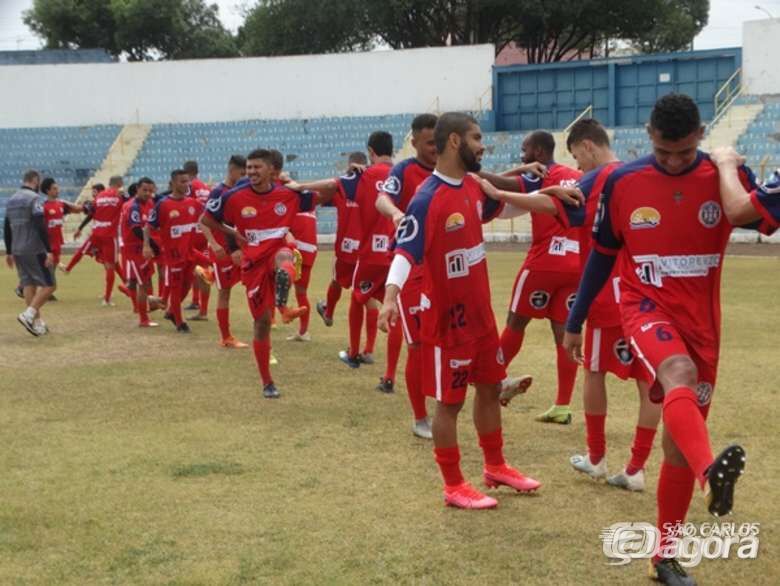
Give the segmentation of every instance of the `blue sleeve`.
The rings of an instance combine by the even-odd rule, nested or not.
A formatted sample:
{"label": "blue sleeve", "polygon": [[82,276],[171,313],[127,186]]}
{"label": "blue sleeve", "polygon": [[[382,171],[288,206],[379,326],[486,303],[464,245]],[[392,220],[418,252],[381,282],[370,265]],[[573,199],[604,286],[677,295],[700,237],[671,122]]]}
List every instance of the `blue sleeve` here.
{"label": "blue sleeve", "polygon": [[357,194],[359,181],[361,177],[361,174],[353,172],[349,174],[339,177],[338,181],[342,189],[347,200],[351,201],[355,201]]}
{"label": "blue sleeve", "polygon": [[142,214],[137,200],[131,205],[130,213],[128,219],[128,226],[133,227],[141,227],[143,224],[142,218]]}
{"label": "blue sleeve", "polygon": [[404,162],[394,165],[383,185],[382,192],[386,194],[392,199],[395,204],[399,203],[403,187],[404,178],[403,177],[406,166]]}
{"label": "blue sleeve", "polygon": [[205,206],[205,212],[216,221],[220,223],[224,221],[224,215],[225,203],[232,190],[225,193],[221,193],[218,197],[210,197]]}
{"label": "blue sleeve", "polygon": [[298,193],[299,199],[299,212],[310,212],[314,210],[316,206],[315,203],[315,194],[311,191],[306,190]]}
{"label": "blue sleeve", "polygon": [[396,234],[396,252],[404,255],[414,264],[422,264],[425,250],[425,229],[431,198],[427,193],[423,198],[418,190],[418,195],[411,201],[405,216],[399,225]]}
{"label": "blue sleeve", "polygon": [[160,207],[165,198],[160,198],[150,212],[148,219],[148,224],[157,229],[160,227],[159,221],[160,211]]}
{"label": "blue sleeve", "polygon": [[483,195],[482,219],[481,217],[483,223],[487,223],[493,220],[500,214],[504,207],[503,203],[488,197]]}
{"label": "blue sleeve", "polygon": [[32,203],[31,213],[33,217],[38,216],[44,216],[44,207],[40,197],[35,197]]}
{"label": "blue sleeve", "polygon": [[770,226],[780,224],[780,168],[764,183],[756,188],[753,197],[753,202],[763,219],[762,225],[768,225]]}
{"label": "blue sleeve", "polygon": [[617,252],[622,246],[622,242],[616,233],[612,221],[612,216],[611,209],[614,204],[612,194],[614,187],[613,175],[606,182],[603,193],[601,194],[597,213],[594,221],[593,234],[596,249],[606,254],[617,254]]}
{"label": "blue sleeve", "polygon": [[581,333],[583,324],[593,302],[609,279],[617,257],[612,255],[606,254],[593,250],[589,257],[576,294],[576,300],[569,313],[566,325],[566,331],[575,334]]}
{"label": "blue sleeve", "polygon": [[[560,202],[559,210],[563,212],[566,217],[564,221],[567,227],[580,227],[585,224],[587,213],[586,214],[587,202],[577,207]],[[576,186],[582,192],[586,202],[594,195],[592,191],[594,187],[601,168],[585,173],[577,182]],[[594,194],[597,198],[599,194]]]}
{"label": "blue sleeve", "polygon": [[539,189],[542,187],[542,178],[532,174],[528,173],[520,176],[518,181],[522,188],[524,193],[530,193]]}

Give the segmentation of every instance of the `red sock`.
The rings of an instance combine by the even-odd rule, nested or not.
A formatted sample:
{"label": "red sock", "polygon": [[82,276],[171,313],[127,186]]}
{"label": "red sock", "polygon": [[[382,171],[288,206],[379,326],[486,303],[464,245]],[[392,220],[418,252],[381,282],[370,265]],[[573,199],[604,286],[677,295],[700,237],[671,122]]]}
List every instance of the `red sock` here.
{"label": "red sock", "polygon": [[129,290],[130,295],[129,293],[128,297],[130,298],[133,308],[133,312],[135,313],[139,313],[139,308],[137,300],[137,292],[136,294],[137,289],[135,290]]}
{"label": "red sock", "polygon": [[140,323],[144,323],[149,321],[148,308],[148,304],[146,301],[142,302],[136,297],[132,297],[133,302],[134,306],[137,310],[139,317]]}
{"label": "red sock", "polygon": [[[299,318],[300,322],[299,327],[299,334],[301,335],[305,334],[308,330],[309,323],[309,319],[311,311],[310,311],[303,315]],[[311,308],[307,295],[306,291],[300,292],[296,290],[296,297],[297,303],[299,307],[307,307]]]}
{"label": "red sock", "polygon": [[183,323],[182,308],[182,303],[184,296],[181,286],[173,286],[169,288],[169,311],[173,316],[175,324],[178,326]]}
{"label": "red sock", "polygon": [[380,310],[366,307],[366,345],[365,343],[364,353],[371,354],[374,352],[378,329],[378,319],[379,311]]}
{"label": "red sock", "polygon": [[363,323],[363,318],[364,308],[353,297],[350,302],[349,313],[349,356],[353,358],[357,356],[359,352],[361,331]]}
{"label": "red sock", "polygon": [[637,426],[635,432],[634,440],[631,451],[632,455],[626,470],[627,474],[632,475],[643,469],[652,449],[654,437],[656,433],[656,429]]}
{"label": "red sock", "polygon": [[105,269],[105,285],[104,299],[107,303],[111,300],[111,297],[115,280],[115,273],[113,268]]}
{"label": "red sock", "polygon": [[332,320],[336,305],[340,298],[342,293],[342,287],[337,283],[331,282],[327,291],[325,315],[328,318]]}
{"label": "red sock", "polygon": [[503,352],[505,363],[508,366],[521,349],[524,337],[524,331],[515,331],[509,327],[505,327],[501,335],[500,342],[500,346]]}
{"label": "red sock", "polygon": [[712,454],[706,424],[698,405],[698,399],[696,394],[690,387],[678,387],[666,393],[663,405],[663,421],[676,446],[684,456],[689,466],[703,488],[705,481],[705,471],[711,464],[714,458]]}
{"label": "red sock", "polygon": [[206,289],[205,291],[203,290],[200,291],[200,297],[199,312],[201,316],[208,316],[208,309],[210,297],[210,290]]}
{"label": "red sock", "polygon": [[386,369],[384,378],[391,381],[395,381],[396,372],[403,342],[403,331],[399,320],[395,326],[391,326],[388,333],[387,345]]}
{"label": "red sock", "polygon": [[578,364],[569,358],[564,348],[556,345],[557,359],[558,390],[555,402],[557,406],[568,406],[571,401],[578,368]]}
{"label": "red sock", "polygon": [[426,401],[422,386],[421,359],[422,351],[419,346],[408,346],[407,360],[405,374],[408,397],[412,408],[415,420],[423,419],[427,416]]}
{"label": "red sock", "polygon": [[[662,548],[668,545],[668,538],[671,532],[670,528],[679,523],[684,523],[691,500],[695,483],[695,477],[693,471],[688,466],[682,467],[674,466],[664,461],[661,466],[657,490],[657,526],[661,533],[660,547]],[[658,555],[653,559],[659,561],[664,556]]]}
{"label": "red sock", "polygon": [[70,272],[81,259],[90,245],[91,244],[88,238],[77,250],[72,257],[66,267],[66,272]]}
{"label": "red sock", "polygon": [[231,337],[229,322],[229,308],[217,308],[216,313],[217,317],[218,325],[220,332],[221,337],[223,340],[227,339]]}
{"label": "red sock", "polygon": [[440,448],[434,448],[434,453],[435,459],[439,467],[446,486],[452,487],[462,484],[464,481],[459,465],[460,459],[460,453],[457,445],[452,447]]}
{"label": "red sock", "polygon": [[273,383],[270,372],[270,363],[271,345],[270,338],[266,338],[265,340],[258,340],[256,338],[253,342],[253,347],[256,361],[263,385]]}
{"label": "red sock", "polygon": [[606,414],[593,414],[585,413],[586,431],[586,438],[589,456],[591,463],[598,464],[604,456],[606,451],[606,445],[605,426]]}
{"label": "red sock", "polygon": [[479,444],[482,449],[485,464],[491,466],[500,466],[505,464],[502,448],[503,448],[502,430],[499,426],[497,430],[485,435],[479,434]]}
{"label": "red sock", "polygon": [[125,279],[123,274],[118,264],[114,264],[114,270],[116,274],[119,278],[121,283],[125,285]]}

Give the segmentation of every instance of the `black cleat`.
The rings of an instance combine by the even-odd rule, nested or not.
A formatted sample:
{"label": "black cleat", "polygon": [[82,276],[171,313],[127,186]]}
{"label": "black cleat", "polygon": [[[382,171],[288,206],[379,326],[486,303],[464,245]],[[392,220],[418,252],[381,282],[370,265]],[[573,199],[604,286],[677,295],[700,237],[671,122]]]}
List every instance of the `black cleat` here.
{"label": "black cleat", "polygon": [[270,383],[265,385],[263,389],[263,397],[267,399],[276,399],[280,398],[280,394],[279,390],[275,387],[274,383]]}
{"label": "black cleat", "polygon": [[690,576],[686,572],[676,559],[670,558],[666,558],[656,564],[651,563],[650,577],[663,584],[674,586],[696,586],[696,581]]}
{"label": "black cleat", "polygon": [[373,354],[369,353],[362,353],[357,356],[358,361],[362,364],[371,365],[375,364],[375,361],[373,357]]}
{"label": "black cleat", "polygon": [[327,307],[325,302],[321,300],[317,302],[316,307],[318,313],[321,317],[326,327],[331,327],[333,324],[333,319],[327,317],[326,313]]}
{"label": "black cleat", "polygon": [[738,445],[731,445],[721,452],[707,470],[707,492],[706,496],[709,513],[718,517],[731,513],[733,506],[733,500],[735,484],[744,471],[746,459],[745,449]]}
{"label": "black cleat", "polygon": [[48,301],[51,302],[55,302],[59,301],[57,297],[53,294],[49,296]]}
{"label": "black cleat", "polygon": [[23,290],[22,287],[18,286],[14,289],[16,296],[22,299],[24,298]]}
{"label": "black cleat", "polygon": [[163,317],[164,317],[164,319],[168,320],[175,325],[175,320],[173,314],[170,312],[166,311]]}
{"label": "black cleat", "polygon": [[340,351],[338,356],[341,361],[351,368],[356,369],[360,367],[361,363],[358,357],[359,356],[351,357],[347,351]]}
{"label": "black cleat", "polygon": [[190,334],[191,330],[189,326],[186,322],[183,322],[176,327],[176,331],[179,333],[186,334]]}
{"label": "black cleat", "polygon": [[381,377],[379,384],[375,388],[376,391],[386,394],[394,393],[394,384],[392,380]]}
{"label": "black cleat", "polygon": [[199,310],[200,308],[198,303],[193,303],[195,302],[191,303],[187,306],[182,309],[189,310]]}

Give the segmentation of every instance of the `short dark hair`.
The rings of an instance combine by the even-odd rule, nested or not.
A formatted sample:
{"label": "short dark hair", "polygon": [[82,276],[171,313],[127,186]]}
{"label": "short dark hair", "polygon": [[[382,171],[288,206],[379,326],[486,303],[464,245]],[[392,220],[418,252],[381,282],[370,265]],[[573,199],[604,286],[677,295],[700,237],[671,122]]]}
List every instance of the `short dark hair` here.
{"label": "short dark hair", "polygon": [[128,188],[127,192],[130,197],[134,197],[136,194],[139,186],[139,182],[133,182]]}
{"label": "short dark hair", "polygon": [[97,192],[101,192],[105,190],[105,185],[101,183],[94,183],[91,188],[92,190],[96,190]]}
{"label": "short dark hair", "polygon": [[434,138],[438,155],[443,153],[450,135],[455,133],[463,137],[471,125],[478,125],[477,120],[472,116],[468,114],[460,112],[449,112],[441,115],[438,119],[434,129]]}
{"label": "short dark hair", "polygon": [[116,175],[109,178],[109,185],[110,187],[119,186],[123,184],[123,180],[122,176]]}
{"label": "short dark hair", "polygon": [[23,176],[23,182],[28,183],[33,181],[37,179],[39,180],[41,175],[37,170],[32,170],[32,169],[25,172]]}
{"label": "short dark hair", "polygon": [[369,162],[365,153],[361,151],[355,151],[350,153],[348,157],[348,164],[354,164],[365,165]]}
{"label": "short dark hair", "polygon": [[413,133],[418,133],[425,129],[434,129],[438,120],[436,115],[428,113],[424,113],[416,116],[411,123],[411,128]]}
{"label": "short dark hair", "polygon": [[688,95],[676,93],[670,93],[658,99],[655,104],[651,113],[649,125],[652,129],[660,132],[663,139],[673,141],[679,140],[688,136],[701,128],[701,120],[699,110],[694,100]]}
{"label": "short dark hair", "polygon": [[271,165],[278,171],[282,170],[284,166],[284,158],[283,154],[279,151],[275,149],[268,149],[272,157]]}
{"label": "short dark hair", "polygon": [[143,184],[148,184],[155,185],[155,182],[150,178],[146,176],[140,178],[136,183],[139,187]]}
{"label": "short dark hair", "polygon": [[554,154],[555,148],[555,140],[552,134],[546,131],[536,130],[529,134],[526,139],[529,145],[536,148],[540,148],[546,155],[551,156]]}
{"label": "short dark hair", "polygon": [[246,156],[247,160],[258,159],[262,160],[268,164],[272,166],[274,165],[274,157],[271,151],[267,149],[260,148],[252,151]]}
{"label": "short dark hair", "polygon": [[245,168],[246,166],[246,157],[239,154],[235,154],[230,157],[228,164],[231,166]]}
{"label": "short dark hair", "polygon": [[571,147],[585,140],[590,140],[595,144],[601,146],[610,147],[609,137],[606,130],[600,122],[594,118],[584,118],[573,124],[567,137],[567,149],[571,151]]}
{"label": "short dark hair", "polygon": [[187,175],[189,178],[189,172],[183,169],[176,169],[171,172],[171,173],[170,177],[172,182],[176,180],[177,177],[183,175]]}
{"label": "short dark hair", "polygon": [[386,131],[373,131],[369,137],[367,145],[378,156],[392,156],[393,152],[393,139],[391,134]]}
{"label": "short dark hair", "polygon": [[48,177],[41,182],[40,186],[40,190],[42,193],[47,194],[53,185],[56,184],[56,179]]}
{"label": "short dark hair", "polygon": [[197,176],[199,172],[198,162],[194,160],[189,160],[184,163],[182,169],[187,173],[193,176]]}

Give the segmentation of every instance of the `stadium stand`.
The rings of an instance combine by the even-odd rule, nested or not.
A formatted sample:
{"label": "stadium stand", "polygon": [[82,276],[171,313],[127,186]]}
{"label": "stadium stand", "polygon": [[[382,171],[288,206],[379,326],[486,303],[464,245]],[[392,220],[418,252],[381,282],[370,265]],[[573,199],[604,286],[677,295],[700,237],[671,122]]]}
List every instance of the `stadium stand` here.
{"label": "stadium stand", "polygon": [[77,50],[67,49],[52,49],[50,50],[32,50],[0,51],[0,65],[33,65],[103,63],[110,63],[115,60],[104,49],[81,49]]}
{"label": "stadium stand", "polygon": [[741,135],[737,142],[737,150],[746,155],[748,164],[755,170],[776,168],[780,166],[780,96],[760,98],[753,96],[746,99],[764,101],[764,107],[761,112],[748,127],[746,132]]}

